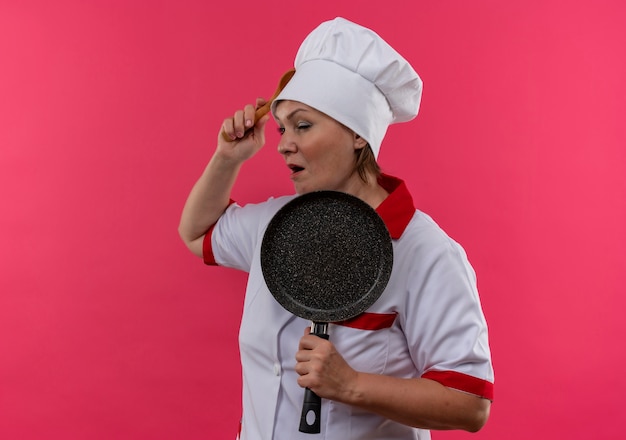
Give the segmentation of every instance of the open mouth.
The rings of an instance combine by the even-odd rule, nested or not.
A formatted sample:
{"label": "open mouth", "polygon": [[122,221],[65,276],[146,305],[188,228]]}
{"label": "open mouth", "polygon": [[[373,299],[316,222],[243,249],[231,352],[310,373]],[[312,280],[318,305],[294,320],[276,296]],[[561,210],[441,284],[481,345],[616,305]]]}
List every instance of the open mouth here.
{"label": "open mouth", "polygon": [[305,168],[295,165],[288,165],[288,166],[292,173],[293,174],[297,173],[303,170]]}

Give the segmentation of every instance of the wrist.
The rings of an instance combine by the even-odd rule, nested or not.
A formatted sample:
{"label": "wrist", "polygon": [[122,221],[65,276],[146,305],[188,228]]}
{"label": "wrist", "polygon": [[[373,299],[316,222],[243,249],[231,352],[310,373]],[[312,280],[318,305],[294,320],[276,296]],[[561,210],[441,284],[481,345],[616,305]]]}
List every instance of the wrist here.
{"label": "wrist", "polygon": [[341,399],[342,403],[348,404],[354,406],[362,406],[365,402],[367,382],[367,374],[355,371],[352,380],[345,381],[344,384],[345,384]]}
{"label": "wrist", "polygon": [[245,160],[238,157],[237,156],[225,151],[222,151],[218,146],[218,148],[213,155],[209,163],[210,166],[216,169],[221,170],[231,170],[240,168]]}

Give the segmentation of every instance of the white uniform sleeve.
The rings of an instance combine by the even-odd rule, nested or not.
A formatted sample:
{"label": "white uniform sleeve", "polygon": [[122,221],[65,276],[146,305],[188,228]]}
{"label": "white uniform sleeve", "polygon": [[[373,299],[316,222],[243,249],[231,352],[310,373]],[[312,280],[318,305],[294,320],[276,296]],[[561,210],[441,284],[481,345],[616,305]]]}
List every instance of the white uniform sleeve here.
{"label": "white uniform sleeve", "polygon": [[278,198],[271,198],[265,202],[257,204],[248,204],[243,207],[235,203],[230,205],[218,221],[213,229],[211,239],[211,245],[215,262],[219,265],[249,272],[256,251],[261,245],[265,229],[277,210],[290,200],[292,195]]}
{"label": "white uniform sleeve", "polygon": [[[424,216],[417,229],[418,239],[413,242],[415,259],[408,265],[414,273],[409,290],[405,327],[413,361],[422,374],[430,372],[456,372],[484,381],[493,383],[493,372],[488,341],[487,326],[482,310],[476,284],[476,276],[461,246],[451,239],[427,215],[419,214]],[[472,392],[472,387],[469,383],[465,391]]]}

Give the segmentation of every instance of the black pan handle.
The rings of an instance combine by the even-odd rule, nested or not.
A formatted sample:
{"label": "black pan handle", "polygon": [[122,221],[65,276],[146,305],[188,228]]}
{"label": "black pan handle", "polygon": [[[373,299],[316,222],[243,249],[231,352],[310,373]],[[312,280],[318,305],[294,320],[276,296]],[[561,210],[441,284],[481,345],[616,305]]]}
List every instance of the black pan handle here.
{"label": "black pan handle", "polygon": [[[321,425],[321,398],[310,389],[306,387],[304,396],[299,431],[304,433],[315,434],[320,433]],[[328,323],[312,322],[311,333],[317,336],[327,340],[329,339],[328,330]]]}

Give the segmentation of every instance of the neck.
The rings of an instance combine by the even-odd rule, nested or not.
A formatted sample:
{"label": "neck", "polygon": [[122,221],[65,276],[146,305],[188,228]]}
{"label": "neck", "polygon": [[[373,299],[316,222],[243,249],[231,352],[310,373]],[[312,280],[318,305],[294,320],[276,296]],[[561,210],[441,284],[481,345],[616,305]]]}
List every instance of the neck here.
{"label": "neck", "polygon": [[374,177],[370,177],[368,184],[359,179],[360,184],[346,191],[352,195],[357,197],[369,204],[372,208],[376,209],[386,198],[389,194],[377,181]]}

